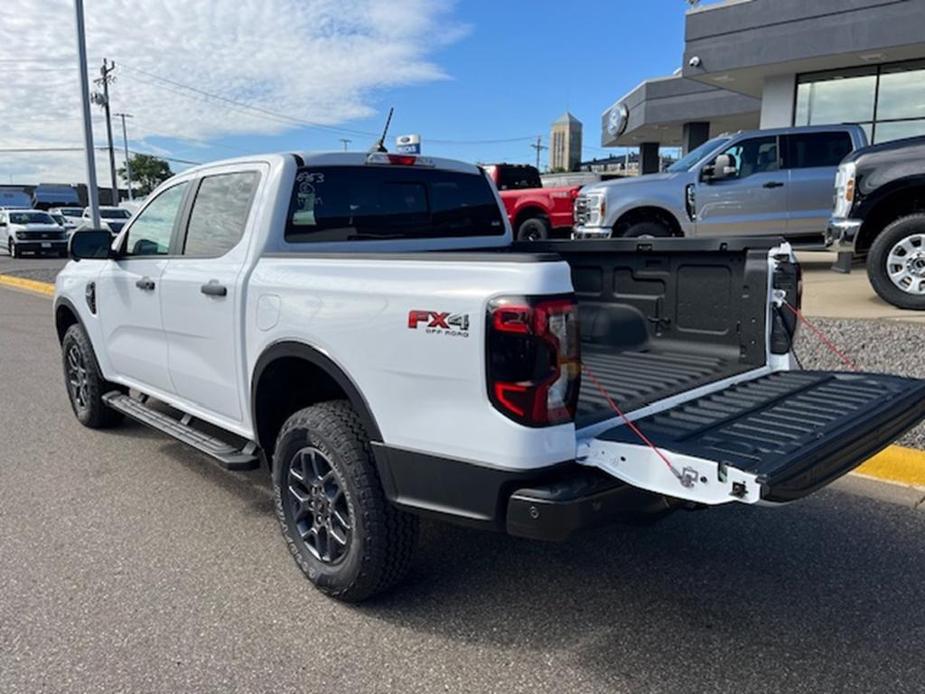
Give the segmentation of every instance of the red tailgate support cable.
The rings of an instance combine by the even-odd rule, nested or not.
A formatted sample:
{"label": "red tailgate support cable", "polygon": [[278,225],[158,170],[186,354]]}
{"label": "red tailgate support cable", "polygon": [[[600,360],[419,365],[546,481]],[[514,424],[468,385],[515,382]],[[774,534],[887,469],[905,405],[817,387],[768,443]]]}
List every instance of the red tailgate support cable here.
{"label": "red tailgate support cable", "polygon": [[675,477],[683,483],[684,477],[672,464],[668,458],[642,431],[636,424],[627,417],[610,396],[602,384],[586,366],[582,364],[582,372],[588,376],[598,389],[609,405],[637,437],[657,454],[660,459],[664,462]]}
{"label": "red tailgate support cable", "polygon": [[834,344],[821,330],[805,317],[801,311],[786,301],[782,301],[783,306],[787,307],[791,312],[817,336],[830,351],[834,354],[849,368],[854,371],[860,371],[858,365],[837,348]]}

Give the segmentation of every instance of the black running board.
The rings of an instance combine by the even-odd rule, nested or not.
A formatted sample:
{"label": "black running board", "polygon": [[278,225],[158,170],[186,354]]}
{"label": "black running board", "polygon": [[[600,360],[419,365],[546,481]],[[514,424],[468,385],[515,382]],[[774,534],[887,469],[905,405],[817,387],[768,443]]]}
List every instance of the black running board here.
{"label": "black running board", "polygon": [[253,470],[259,467],[260,463],[256,453],[256,444],[249,442],[242,448],[237,448],[231,444],[209,435],[191,426],[191,416],[185,415],[179,420],[150,407],[145,403],[119,391],[111,391],[102,397],[106,405],[132,419],[159,431],[208,455],[217,461],[223,468],[233,471]]}

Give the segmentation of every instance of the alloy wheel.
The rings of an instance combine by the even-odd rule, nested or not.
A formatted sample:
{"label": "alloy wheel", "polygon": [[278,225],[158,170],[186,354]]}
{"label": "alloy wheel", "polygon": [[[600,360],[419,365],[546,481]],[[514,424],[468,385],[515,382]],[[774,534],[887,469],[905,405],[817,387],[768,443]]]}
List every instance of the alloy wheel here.
{"label": "alloy wheel", "polygon": [[70,397],[76,408],[82,412],[89,407],[89,395],[88,378],[85,360],[77,344],[73,344],[67,349],[66,360],[67,378]]}
{"label": "alloy wheel", "polygon": [[889,252],[886,262],[887,273],[894,285],[905,293],[919,296],[925,294],[925,234],[913,234],[904,238],[895,244]]}
{"label": "alloy wheel", "polygon": [[326,455],[316,447],[308,446],[296,452],[289,464],[287,487],[287,501],[295,528],[306,548],[319,561],[329,564],[336,564],[344,558],[352,540],[353,518],[342,480]]}

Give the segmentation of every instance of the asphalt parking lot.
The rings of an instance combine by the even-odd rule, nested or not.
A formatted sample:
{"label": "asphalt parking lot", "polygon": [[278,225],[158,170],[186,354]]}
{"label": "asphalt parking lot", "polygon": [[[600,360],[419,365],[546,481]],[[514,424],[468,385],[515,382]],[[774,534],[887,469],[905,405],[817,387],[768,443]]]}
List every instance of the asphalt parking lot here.
{"label": "asphalt parking lot", "polygon": [[0,287],[0,410],[4,444],[0,452],[0,686],[0,692],[68,691],[558,691],[922,691],[925,669],[920,653],[925,627],[921,606],[925,601],[925,512],[844,491],[844,485],[781,509],[735,507],[675,515],[652,527],[610,527],[585,534],[566,545],[547,545],[438,525],[427,525],[410,581],[386,598],[357,608],[339,604],[316,594],[294,566],[278,533],[264,472],[229,474],[183,446],[135,424],[101,433],[80,428],[68,408],[48,299]]}

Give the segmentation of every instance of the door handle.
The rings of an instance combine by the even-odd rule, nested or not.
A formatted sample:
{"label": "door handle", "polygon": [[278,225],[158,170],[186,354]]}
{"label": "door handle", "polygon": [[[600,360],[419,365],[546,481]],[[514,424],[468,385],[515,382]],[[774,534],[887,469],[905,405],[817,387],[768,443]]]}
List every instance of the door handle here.
{"label": "door handle", "polygon": [[221,284],[216,280],[210,280],[210,281],[202,285],[200,289],[203,294],[211,296],[223,297],[227,295],[227,287]]}
{"label": "door handle", "polygon": [[769,181],[771,182],[766,182],[763,186],[764,188],[771,189],[781,187],[784,185],[782,182],[774,181]]}
{"label": "door handle", "polygon": [[153,291],[155,288],[155,282],[148,277],[143,277],[135,282],[136,287],[145,291]]}

